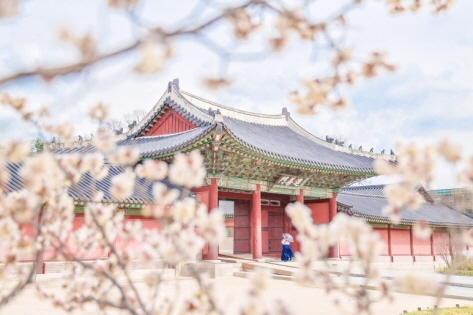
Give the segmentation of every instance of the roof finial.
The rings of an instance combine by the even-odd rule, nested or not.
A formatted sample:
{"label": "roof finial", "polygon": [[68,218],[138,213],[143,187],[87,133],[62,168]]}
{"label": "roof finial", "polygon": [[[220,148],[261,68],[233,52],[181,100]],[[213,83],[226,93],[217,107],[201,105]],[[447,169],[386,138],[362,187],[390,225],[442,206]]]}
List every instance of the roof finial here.
{"label": "roof finial", "polygon": [[282,112],[282,116],[283,114],[286,118],[287,121],[290,116],[290,113],[287,109],[287,107],[283,107]]}
{"label": "roof finial", "polygon": [[214,115],[214,121],[217,122],[223,122],[223,116],[219,110],[217,108],[217,110]]}
{"label": "roof finial", "polygon": [[179,92],[180,87],[179,86],[179,80],[180,79],[177,78],[173,79],[172,84]]}

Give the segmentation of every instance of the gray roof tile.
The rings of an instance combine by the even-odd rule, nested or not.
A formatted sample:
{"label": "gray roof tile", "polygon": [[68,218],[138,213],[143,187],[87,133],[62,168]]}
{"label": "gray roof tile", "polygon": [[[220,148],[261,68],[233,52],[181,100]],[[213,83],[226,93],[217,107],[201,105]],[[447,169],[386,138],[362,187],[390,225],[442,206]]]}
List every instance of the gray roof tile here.
{"label": "gray roof tile", "polygon": [[[207,125],[209,126],[202,127],[179,133],[167,135],[145,137],[141,137],[119,141],[116,145],[121,146],[136,146],[140,151],[141,158],[145,158],[165,153],[176,151],[197,140],[204,136],[207,132],[211,130],[213,125]],[[92,145],[79,147],[63,148],[52,151],[57,154],[67,154],[76,153],[83,154],[95,152],[96,150]]]}
{"label": "gray roof tile", "polygon": [[248,147],[260,153],[284,160],[299,163],[303,163],[323,167],[341,169],[349,171],[355,171],[374,172],[373,164],[374,159],[370,157],[361,156],[344,152],[336,151],[313,141],[285,126],[266,125],[246,122],[232,118],[225,117],[223,123],[229,133],[238,141]]}
{"label": "gray roof tile", "polygon": [[[384,185],[371,186],[351,187],[345,188],[337,195],[337,202],[353,207],[350,211],[351,214],[368,219],[377,220],[385,222],[389,222],[389,218],[382,213],[382,208],[389,203],[382,193]],[[420,221],[425,221],[434,226],[456,226],[460,225],[469,226],[473,226],[473,218],[463,213],[458,212],[442,204],[438,203],[433,204],[426,202],[419,208],[414,210],[404,209],[401,213],[401,223],[406,224],[411,224]]]}
{"label": "gray roof tile", "polygon": [[[94,192],[97,191],[102,191],[104,195],[103,201],[107,202],[120,203],[142,204],[151,203],[154,201],[152,194],[152,185],[157,181],[151,181],[141,178],[136,177],[133,194],[129,198],[123,199],[117,199],[110,194],[111,181],[113,177],[122,173],[125,171],[126,167],[116,166],[109,166],[109,171],[107,175],[103,180],[95,181],[89,173],[83,174],[79,182],[73,185],[69,188],[68,193],[74,200],[86,201],[90,201]],[[7,191],[11,192],[23,189],[23,182],[19,172],[21,166],[17,164],[7,164],[7,168],[10,174],[10,178],[6,185]],[[166,179],[161,181],[170,188],[178,189],[182,193],[185,191],[180,187],[172,184]],[[189,194],[186,190],[185,195]]]}

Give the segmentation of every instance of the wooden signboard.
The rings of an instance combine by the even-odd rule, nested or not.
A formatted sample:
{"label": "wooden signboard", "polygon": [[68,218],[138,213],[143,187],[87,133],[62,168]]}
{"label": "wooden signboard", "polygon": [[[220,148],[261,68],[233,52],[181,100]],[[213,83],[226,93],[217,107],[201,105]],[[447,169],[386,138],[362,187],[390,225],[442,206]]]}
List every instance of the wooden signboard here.
{"label": "wooden signboard", "polygon": [[287,175],[282,175],[275,183],[275,185],[279,186],[288,187],[299,187],[303,185],[308,179],[308,178],[299,177],[295,176]]}

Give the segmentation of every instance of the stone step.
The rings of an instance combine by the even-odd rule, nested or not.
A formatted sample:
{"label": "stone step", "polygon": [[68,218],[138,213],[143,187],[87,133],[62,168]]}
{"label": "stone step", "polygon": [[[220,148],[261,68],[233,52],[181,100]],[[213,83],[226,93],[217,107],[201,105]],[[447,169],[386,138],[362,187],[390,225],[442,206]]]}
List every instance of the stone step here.
{"label": "stone step", "polygon": [[[233,274],[233,276],[238,277],[244,278],[248,278],[255,274],[255,272],[242,271],[238,271]],[[293,281],[295,277],[289,276],[276,274],[272,274],[270,277],[273,279],[280,280],[286,280]]]}

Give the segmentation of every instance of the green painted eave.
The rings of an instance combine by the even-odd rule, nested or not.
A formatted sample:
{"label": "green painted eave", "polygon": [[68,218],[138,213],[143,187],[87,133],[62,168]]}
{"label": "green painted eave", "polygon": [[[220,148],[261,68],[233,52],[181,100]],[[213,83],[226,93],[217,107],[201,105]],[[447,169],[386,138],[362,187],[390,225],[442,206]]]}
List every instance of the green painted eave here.
{"label": "green painted eave", "polygon": [[331,198],[336,190],[330,189],[304,186],[298,187],[284,187],[274,186],[273,183],[266,181],[247,179],[228,176],[224,176],[220,174],[208,174],[207,177],[210,178],[216,178],[218,187],[241,190],[256,190],[256,185],[260,185],[261,192],[275,193],[294,196],[298,195],[300,190],[302,189],[305,197],[322,198]]}
{"label": "green painted eave", "polygon": [[289,161],[284,159],[280,159],[268,156],[255,151],[250,148],[239,143],[230,136],[224,137],[221,141],[222,145],[239,154],[246,156],[250,156],[256,159],[259,159],[271,162],[277,164],[284,165],[300,169],[311,169],[319,171],[326,172],[348,174],[355,174],[373,176],[378,175],[374,169],[370,171],[356,170],[348,170],[340,168],[332,167],[325,167],[317,165],[301,163],[297,162]]}

